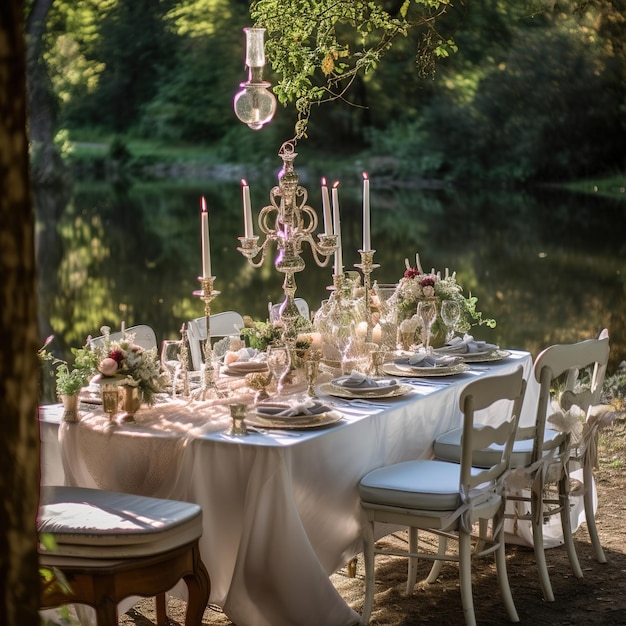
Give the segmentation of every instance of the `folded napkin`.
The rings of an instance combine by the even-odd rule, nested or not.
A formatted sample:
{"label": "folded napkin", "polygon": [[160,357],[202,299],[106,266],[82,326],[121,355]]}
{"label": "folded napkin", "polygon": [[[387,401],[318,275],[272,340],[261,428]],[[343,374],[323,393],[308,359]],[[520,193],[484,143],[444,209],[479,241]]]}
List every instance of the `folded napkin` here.
{"label": "folded napkin", "polygon": [[237,351],[238,359],[236,360],[245,362],[250,361],[259,362],[263,362],[267,359],[265,353],[253,348],[245,347]]}
{"label": "folded napkin", "polygon": [[397,381],[394,379],[374,380],[361,373],[353,370],[349,376],[336,379],[332,381],[335,385],[349,389],[368,389],[373,388],[388,387],[397,385]]}
{"label": "folded napkin", "polygon": [[489,343],[485,341],[475,341],[472,335],[465,334],[464,337],[455,337],[448,342],[442,347],[437,350],[440,354],[458,354],[481,353],[499,349],[497,345]]}
{"label": "folded napkin", "polygon": [[315,416],[326,412],[331,409],[322,403],[309,398],[295,398],[287,402],[264,402],[257,404],[256,411],[260,416],[276,417]]}
{"label": "folded napkin", "polygon": [[419,368],[438,367],[451,366],[456,364],[460,361],[457,357],[446,355],[429,354],[423,351],[420,351],[408,357],[401,358],[394,361],[395,365],[408,365]]}

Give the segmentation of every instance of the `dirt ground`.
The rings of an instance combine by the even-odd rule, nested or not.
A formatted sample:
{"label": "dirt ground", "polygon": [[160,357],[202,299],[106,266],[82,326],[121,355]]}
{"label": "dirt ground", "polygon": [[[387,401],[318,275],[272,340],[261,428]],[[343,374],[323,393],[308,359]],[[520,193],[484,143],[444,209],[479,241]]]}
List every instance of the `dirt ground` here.
{"label": "dirt ground", "polygon": [[[532,549],[507,545],[509,578],[521,624],[558,626],[595,624],[626,626],[626,418],[623,413],[611,428],[602,431],[599,448],[599,467],[596,473],[599,505],[596,520],[608,563],[600,565],[594,558],[585,524],[575,533],[575,542],[584,577],[578,580],[572,575],[565,549],[561,546],[547,551],[547,561],[556,602],[548,603],[543,600],[537,577]],[[406,559],[378,556],[376,560],[376,592],[371,624],[378,626],[410,626],[418,624],[462,624],[463,620],[457,570],[454,564],[446,564],[437,583],[429,585],[418,583],[412,596],[405,596]],[[474,593],[476,617],[479,624],[493,626],[509,623],[500,598],[492,559],[487,558],[474,569]],[[359,558],[356,578],[349,578],[343,570],[332,575],[331,579],[341,595],[351,607],[360,613],[364,591],[363,558]],[[152,600],[144,600],[119,619],[122,626],[147,626],[154,615]],[[203,626],[227,626],[233,623],[216,608],[208,607],[204,615]],[[170,626],[183,626],[185,603],[171,598],[169,602]],[[405,534],[398,533],[387,538],[382,542],[405,543]],[[423,563],[417,579],[426,576],[428,565]]]}

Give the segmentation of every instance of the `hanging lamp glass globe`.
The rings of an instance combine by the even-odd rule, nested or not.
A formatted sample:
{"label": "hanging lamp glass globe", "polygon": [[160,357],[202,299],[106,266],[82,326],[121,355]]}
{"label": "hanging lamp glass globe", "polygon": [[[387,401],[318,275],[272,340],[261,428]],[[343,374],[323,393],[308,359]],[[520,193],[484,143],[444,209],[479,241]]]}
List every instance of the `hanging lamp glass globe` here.
{"label": "hanging lamp glass globe", "polygon": [[249,73],[247,82],[240,84],[241,90],[234,96],[233,107],[238,119],[254,130],[258,130],[271,121],[276,110],[276,97],[268,89],[272,84],[263,80],[262,76],[265,63],[264,42],[265,28],[243,28],[246,35],[246,64]]}

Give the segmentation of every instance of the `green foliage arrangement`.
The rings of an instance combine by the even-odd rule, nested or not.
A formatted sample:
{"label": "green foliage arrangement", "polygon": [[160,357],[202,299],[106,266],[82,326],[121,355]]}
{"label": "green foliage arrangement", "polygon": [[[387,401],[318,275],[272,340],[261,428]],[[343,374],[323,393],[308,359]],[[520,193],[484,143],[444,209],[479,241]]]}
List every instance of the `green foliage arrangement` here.
{"label": "green foliage arrangement", "polygon": [[95,364],[94,356],[88,349],[82,348],[80,349],[72,348],[72,352],[75,358],[73,367],[70,367],[67,361],[54,357],[47,349],[48,345],[54,340],[54,334],[47,338],[45,343],[38,351],[38,355],[41,362],[49,365],[50,367],[55,368],[56,390],[58,396],[70,396],[78,394],[82,388],[88,384],[89,378],[93,375]]}

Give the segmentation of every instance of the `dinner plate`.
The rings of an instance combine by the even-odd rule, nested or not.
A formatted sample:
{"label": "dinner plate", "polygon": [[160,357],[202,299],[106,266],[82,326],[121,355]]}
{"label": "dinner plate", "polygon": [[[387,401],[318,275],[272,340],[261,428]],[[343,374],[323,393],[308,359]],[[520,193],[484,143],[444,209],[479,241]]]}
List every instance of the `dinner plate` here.
{"label": "dinner plate", "polygon": [[384,373],[393,376],[416,377],[433,377],[448,376],[458,374],[466,371],[470,368],[466,363],[461,362],[453,365],[447,366],[420,367],[408,365],[398,365],[394,363],[385,363],[382,367]]}
{"label": "dinner plate", "polygon": [[373,399],[381,399],[392,398],[402,396],[412,391],[412,386],[404,383],[398,385],[391,389],[382,387],[368,391],[364,393],[360,393],[356,390],[349,390],[329,383],[323,383],[319,386],[319,390],[326,394],[338,397],[354,399],[356,398]]}
{"label": "dinner plate", "polygon": [[392,384],[377,384],[369,386],[346,386],[338,383],[339,381],[346,380],[349,376],[343,376],[331,381],[332,385],[341,391],[345,391],[352,395],[359,394],[365,394],[369,395],[377,393],[381,391],[390,391],[400,386],[395,380]]}
{"label": "dinner plate", "polygon": [[293,418],[289,422],[286,418],[280,419],[268,418],[255,414],[247,416],[245,422],[250,426],[267,429],[293,430],[322,428],[334,424],[343,419],[343,415],[335,410],[331,410],[318,415]]}
{"label": "dinner plate", "polygon": [[511,352],[504,350],[497,349],[484,352],[471,353],[460,355],[464,362],[469,363],[475,363],[499,361],[510,356]]}
{"label": "dinner plate", "polygon": [[251,373],[267,371],[267,363],[254,361],[234,361],[222,369],[223,373],[230,375],[242,376]]}

